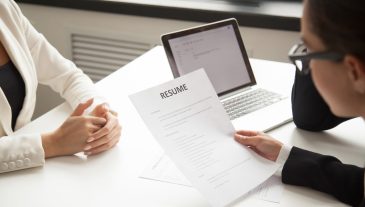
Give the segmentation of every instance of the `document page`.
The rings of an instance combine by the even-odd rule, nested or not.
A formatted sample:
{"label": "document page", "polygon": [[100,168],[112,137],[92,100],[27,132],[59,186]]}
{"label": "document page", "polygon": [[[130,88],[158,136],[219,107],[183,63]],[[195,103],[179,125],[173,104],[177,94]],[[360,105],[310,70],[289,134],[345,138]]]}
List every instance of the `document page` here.
{"label": "document page", "polygon": [[[185,186],[192,187],[192,185],[185,177],[176,167],[174,163],[163,153],[160,153],[154,157],[145,169],[140,176],[140,178],[162,182],[170,183]],[[249,192],[250,195],[257,199],[269,202],[280,204],[282,197],[283,189],[283,185],[280,177],[273,175],[263,183],[258,186]]]}
{"label": "document page", "polygon": [[233,138],[235,130],[217,96],[204,70],[200,69],[176,79],[130,96],[131,100],[148,128],[170,158],[195,188],[199,190],[213,206],[227,206],[269,178],[277,170],[278,165],[257,155],[252,151],[236,142]]}

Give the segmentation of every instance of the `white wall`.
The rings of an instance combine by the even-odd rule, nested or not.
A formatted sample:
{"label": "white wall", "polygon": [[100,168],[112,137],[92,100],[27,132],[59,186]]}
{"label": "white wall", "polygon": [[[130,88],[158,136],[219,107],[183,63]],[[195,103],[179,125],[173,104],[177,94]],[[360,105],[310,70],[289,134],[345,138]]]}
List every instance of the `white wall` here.
{"label": "white wall", "polygon": [[[71,58],[71,45],[70,34],[73,32],[79,32],[100,35],[117,38],[120,37],[126,38],[131,38],[132,40],[148,42],[155,44],[160,44],[159,38],[161,34],[177,30],[202,24],[201,22],[194,22],[144,17],[96,12],[68,9],[25,4],[20,4],[22,11],[30,20],[35,27],[67,58]],[[288,61],[287,57],[287,53],[291,46],[299,41],[299,32],[294,32],[244,27],[240,27],[244,42],[250,57],[286,62]],[[45,86],[39,86],[37,106],[35,113],[35,118],[62,102],[59,96]]]}

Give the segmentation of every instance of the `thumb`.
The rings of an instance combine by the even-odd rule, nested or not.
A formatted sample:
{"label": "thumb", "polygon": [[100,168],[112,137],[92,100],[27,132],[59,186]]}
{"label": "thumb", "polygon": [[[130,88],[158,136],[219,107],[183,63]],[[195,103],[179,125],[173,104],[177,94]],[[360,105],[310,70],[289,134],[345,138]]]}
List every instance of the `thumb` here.
{"label": "thumb", "polygon": [[244,136],[237,134],[234,135],[235,140],[243,145],[248,146],[256,147],[259,143],[260,142],[260,138],[256,137],[250,137]]}
{"label": "thumb", "polygon": [[87,108],[91,106],[93,102],[93,98],[90,99],[83,103],[80,103],[75,109],[71,115],[72,116],[81,116]]}
{"label": "thumb", "polygon": [[101,117],[105,116],[106,113],[109,112],[109,107],[107,103],[105,103],[97,105],[91,113],[94,116]]}

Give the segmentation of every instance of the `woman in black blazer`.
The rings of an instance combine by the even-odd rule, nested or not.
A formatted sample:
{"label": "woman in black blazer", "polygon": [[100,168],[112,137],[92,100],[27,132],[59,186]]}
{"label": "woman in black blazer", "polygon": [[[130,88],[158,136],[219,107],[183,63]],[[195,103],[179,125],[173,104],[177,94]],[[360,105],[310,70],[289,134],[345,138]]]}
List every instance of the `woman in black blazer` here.
{"label": "woman in black blazer", "polygon": [[[304,10],[301,22],[301,33],[303,44],[296,45],[291,49],[289,57],[296,66],[297,70],[292,93],[292,99],[293,119],[297,127],[308,130],[317,131],[329,129],[348,119],[339,117],[365,117],[365,28],[363,24],[365,20],[365,1],[361,0],[304,0]],[[364,206],[364,169],[356,166],[344,164],[335,157],[322,155],[295,147],[289,147],[261,132],[241,130],[235,134],[235,139],[242,144],[248,146],[263,157],[278,162],[283,162],[282,177],[283,183],[309,187],[332,195],[341,201],[354,206]]]}

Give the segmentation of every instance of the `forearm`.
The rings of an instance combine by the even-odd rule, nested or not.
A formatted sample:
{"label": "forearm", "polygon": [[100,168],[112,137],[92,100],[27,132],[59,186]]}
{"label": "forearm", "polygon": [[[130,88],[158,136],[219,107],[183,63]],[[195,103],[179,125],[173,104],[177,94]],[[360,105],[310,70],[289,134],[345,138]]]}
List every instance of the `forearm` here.
{"label": "forearm", "polygon": [[43,150],[44,148],[44,154],[45,158],[57,157],[55,156],[59,155],[57,153],[57,149],[52,140],[55,138],[53,137],[57,135],[56,134],[55,132],[48,132],[50,133],[45,133],[41,135]]}
{"label": "forearm", "polygon": [[341,118],[334,115],[330,110],[328,106],[320,95],[315,87],[310,74],[306,75],[301,75],[296,72],[295,79],[292,91],[292,104],[293,120],[297,127],[307,130],[313,131],[317,131],[326,130],[332,128],[345,121],[349,118]]}
{"label": "forearm", "polygon": [[364,196],[364,169],[351,165],[343,164],[336,158],[331,156],[327,156],[304,150],[299,148],[293,147],[290,153],[289,157],[284,166],[282,173],[282,179],[283,183],[289,184],[309,187],[316,190],[330,194],[343,202],[354,206],[358,206]]}

